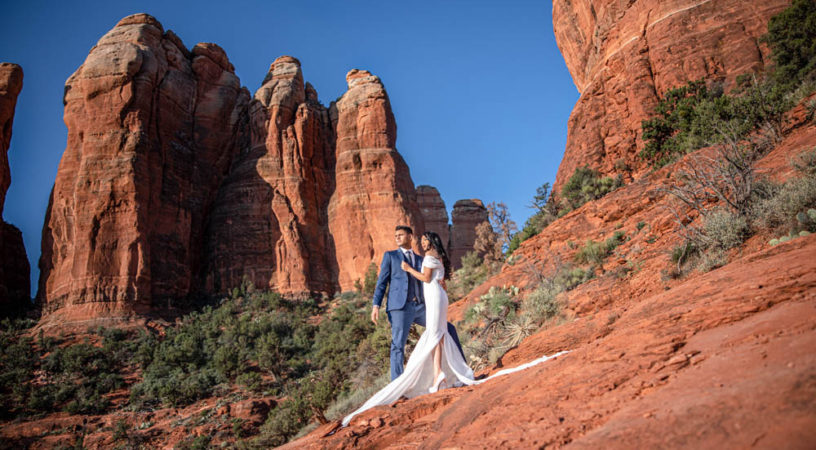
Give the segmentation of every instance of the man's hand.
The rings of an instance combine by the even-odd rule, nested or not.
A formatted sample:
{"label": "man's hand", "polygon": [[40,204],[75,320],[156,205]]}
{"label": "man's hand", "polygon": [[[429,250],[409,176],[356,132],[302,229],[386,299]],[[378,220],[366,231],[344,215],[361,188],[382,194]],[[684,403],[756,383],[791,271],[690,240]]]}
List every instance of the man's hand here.
{"label": "man's hand", "polygon": [[378,323],[379,313],[379,306],[374,305],[376,306],[372,306],[371,319],[375,325]]}

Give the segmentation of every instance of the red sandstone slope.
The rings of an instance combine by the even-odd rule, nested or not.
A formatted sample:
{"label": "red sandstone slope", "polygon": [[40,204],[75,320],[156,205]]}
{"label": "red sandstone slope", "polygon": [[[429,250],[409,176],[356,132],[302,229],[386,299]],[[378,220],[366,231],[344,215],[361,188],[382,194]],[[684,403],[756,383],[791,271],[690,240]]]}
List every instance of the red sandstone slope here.
{"label": "red sandstone slope", "polygon": [[[560,297],[566,311],[563,319],[528,338],[501,358],[502,365],[510,367],[566,349],[571,352],[551,362],[474,387],[457,388],[372,410],[354,419],[350,427],[326,436],[337,424],[330,424],[291,444],[291,448],[465,447],[470,448],[533,448],[567,445],[590,448],[708,448],[719,447],[808,448],[816,438],[816,353],[816,258],[816,235],[770,248],[767,236],[757,236],[730,254],[732,263],[708,273],[693,272],[681,280],[664,279],[661,272],[670,267],[669,251],[679,240],[666,199],[655,189],[667,181],[670,166],[597,200],[554,222],[541,233],[522,244],[515,262],[449,309],[454,321],[472,301],[492,285],[530,285],[537,273],[550,273],[558,261],[570,261],[575,251],[567,245],[567,240],[602,239],[621,229],[630,238],[605,265],[606,272]],[[758,164],[769,173],[784,173],[790,157],[816,144],[816,125],[795,120],[784,141]]]}
{"label": "red sandstone slope", "polygon": [[7,154],[10,146],[14,114],[17,98],[22,88],[23,80],[23,72],[19,65],[7,63],[0,63],[0,306],[5,314],[21,305],[30,302],[30,270],[20,230],[2,220],[2,216],[6,193],[10,185],[11,179]]}
{"label": "red sandstone slope", "polygon": [[553,189],[558,191],[577,168],[586,165],[606,173],[619,173],[626,164],[640,174],[647,168],[635,157],[642,145],[639,139],[642,120],[650,116],[659,99],[667,90],[697,79],[722,80],[730,87],[737,76],[763,69],[767,62],[767,50],[758,44],[758,38],[766,32],[768,19],[790,4],[789,0],[750,1],[736,0],[670,0],[666,1],[632,0],[624,2],[609,0],[555,0],[553,4],[553,25],[557,43],[581,95],[570,116],[566,148]]}

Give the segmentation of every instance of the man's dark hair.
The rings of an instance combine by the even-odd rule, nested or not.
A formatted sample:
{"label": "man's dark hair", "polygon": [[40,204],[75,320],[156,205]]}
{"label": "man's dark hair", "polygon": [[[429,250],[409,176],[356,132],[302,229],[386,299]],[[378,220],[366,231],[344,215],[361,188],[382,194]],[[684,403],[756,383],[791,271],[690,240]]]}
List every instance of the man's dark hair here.
{"label": "man's dark hair", "polygon": [[413,231],[411,227],[403,225],[398,225],[397,227],[396,225],[395,231],[403,230],[404,231],[407,233],[412,235],[413,233]]}

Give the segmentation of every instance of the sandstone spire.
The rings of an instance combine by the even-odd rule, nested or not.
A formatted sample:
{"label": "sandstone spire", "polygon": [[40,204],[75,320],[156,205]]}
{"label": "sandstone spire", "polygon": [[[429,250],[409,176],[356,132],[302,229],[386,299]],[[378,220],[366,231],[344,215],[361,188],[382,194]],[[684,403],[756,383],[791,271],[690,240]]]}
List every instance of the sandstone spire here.
{"label": "sandstone spire", "polygon": [[178,37],[149,15],[139,14],[126,17],[99,40],[82,65],[66,82],[64,118],[69,134],[49,204],[43,233],[38,300],[45,316],[60,308],[63,316],[76,312],[79,316],[139,312],[189,294],[200,263],[205,221],[219,186],[238,147],[249,94],[242,87],[223,50],[215,44],[198,44],[190,52]]}
{"label": "sandstone spire", "polygon": [[353,69],[347,75],[348,90],[330,109],[336,137],[335,193],[331,198],[328,212],[329,228],[334,240],[339,271],[337,279],[342,290],[352,290],[355,280],[363,279],[367,268],[372,261],[379,263],[382,253],[395,247],[393,236],[395,225],[402,224],[411,226],[417,235],[422,232],[424,227],[409,169],[396,149],[396,125],[387,94],[381,80],[367,71]]}
{"label": "sandstone spire", "polygon": [[334,152],[332,146],[333,137],[327,110],[317,102],[317,94],[311,86],[304,83],[299,60],[289,56],[281,56],[272,64],[262,85],[255,94],[249,110],[251,139],[236,161],[220,193],[212,215],[207,245],[206,289],[210,292],[221,292],[240,284],[245,277],[256,286],[286,294],[333,291],[335,269],[333,248],[328,234],[326,210],[333,187]]}
{"label": "sandstone spire", "polygon": [[23,82],[23,71],[19,65],[7,63],[0,63],[0,317],[8,314],[30,302],[30,269],[20,230],[2,220],[2,216],[6,193],[10,185],[11,179],[7,154],[10,146],[14,114],[18,95],[21,91]]}

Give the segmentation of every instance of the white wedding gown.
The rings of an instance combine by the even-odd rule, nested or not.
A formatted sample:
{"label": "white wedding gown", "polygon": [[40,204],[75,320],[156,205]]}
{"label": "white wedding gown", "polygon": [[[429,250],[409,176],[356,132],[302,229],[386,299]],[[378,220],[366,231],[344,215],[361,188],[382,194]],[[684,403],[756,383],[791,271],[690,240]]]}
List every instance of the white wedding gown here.
{"label": "white wedding gown", "polygon": [[[426,313],[426,327],[409,358],[403,373],[375,394],[358,409],[344,418],[341,425],[347,426],[353,417],[375,406],[391,404],[403,396],[411,398],[428,393],[434,381],[433,366],[433,351],[441,339],[443,343],[441,367],[445,375],[445,385],[450,386],[457,381],[467,385],[478,384],[488,380],[475,380],[473,372],[464,359],[447,331],[447,318],[448,300],[447,295],[440,282],[444,277],[444,267],[439,260],[431,256],[424,256],[422,267],[432,267],[431,281],[423,284]],[[567,352],[561,352],[548,357],[543,357],[518,367],[503,370],[489,377],[490,379],[526,368]]]}

